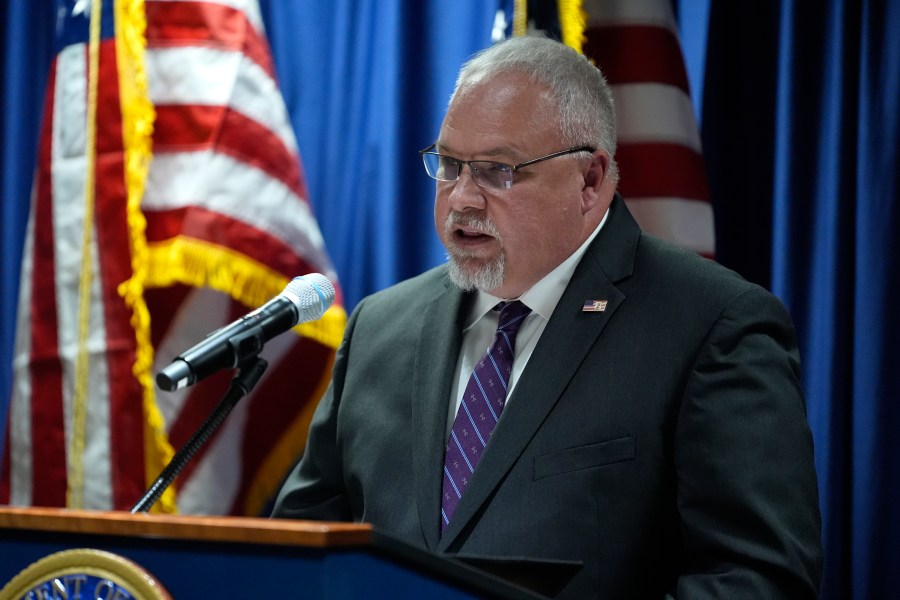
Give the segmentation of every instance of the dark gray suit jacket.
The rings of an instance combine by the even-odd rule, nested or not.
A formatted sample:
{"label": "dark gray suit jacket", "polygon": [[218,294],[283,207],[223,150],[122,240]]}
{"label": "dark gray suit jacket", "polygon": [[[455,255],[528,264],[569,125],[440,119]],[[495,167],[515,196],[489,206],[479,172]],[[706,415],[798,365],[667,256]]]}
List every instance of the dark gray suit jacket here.
{"label": "dark gray suit jacket", "polygon": [[[363,521],[434,551],[470,555],[570,560],[584,564],[559,597],[636,598],[810,598],[815,597],[821,570],[820,521],[811,437],[798,378],[799,361],[792,324],[779,300],[717,264],[642,234],[621,199],[616,197],[606,225],[585,254],[542,335],[444,536],[439,536],[441,480],[449,398],[461,337],[461,323],[468,297],[448,282],[443,266],[367,298],[353,312],[334,368],[332,385],[315,413],[306,454],[279,494],[274,516],[304,519]],[[582,312],[585,300],[607,300],[604,312]]]}

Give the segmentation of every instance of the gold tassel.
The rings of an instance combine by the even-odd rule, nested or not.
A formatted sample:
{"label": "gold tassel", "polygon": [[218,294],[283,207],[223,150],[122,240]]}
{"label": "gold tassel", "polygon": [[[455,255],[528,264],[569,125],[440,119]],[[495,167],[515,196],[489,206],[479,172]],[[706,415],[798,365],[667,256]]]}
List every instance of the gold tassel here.
{"label": "gold tassel", "polygon": [[512,36],[521,36],[527,33],[528,16],[527,13],[527,0],[515,0],[514,5]]}
{"label": "gold tassel", "polygon": [[84,508],[84,457],[90,363],[87,341],[90,325],[91,290],[93,283],[92,254],[91,250],[93,233],[96,195],[96,122],[99,81],[99,60],[101,28],[102,0],[98,0],[92,9],[89,28],[87,79],[87,103],[85,153],[84,217],[82,229],[81,264],[78,292],[78,327],[74,385],[72,401],[72,428],[68,451],[67,494],[67,508]]}

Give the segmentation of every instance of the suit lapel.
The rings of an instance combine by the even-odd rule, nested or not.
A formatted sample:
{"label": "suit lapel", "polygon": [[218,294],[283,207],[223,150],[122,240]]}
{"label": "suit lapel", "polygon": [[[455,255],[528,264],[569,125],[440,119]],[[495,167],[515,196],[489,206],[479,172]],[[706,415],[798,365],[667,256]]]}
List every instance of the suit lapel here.
{"label": "suit lapel", "polygon": [[[607,323],[626,298],[613,283],[632,273],[634,249],[640,234],[639,229],[619,199],[612,207],[609,220],[583,257],[544,331],[491,438],[480,462],[437,549],[447,550],[518,459],[560,397]],[[606,310],[600,312],[583,312],[585,300],[607,300]]]}
{"label": "suit lapel", "polygon": [[439,540],[442,472],[445,447],[450,395],[461,338],[462,322],[461,305],[464,294],[449,283],[443,293],[427,305],[422,315],[421,328],[418,337],[412,383],[412,447],[417,505],[423,534],[428,548],[435,549]]}

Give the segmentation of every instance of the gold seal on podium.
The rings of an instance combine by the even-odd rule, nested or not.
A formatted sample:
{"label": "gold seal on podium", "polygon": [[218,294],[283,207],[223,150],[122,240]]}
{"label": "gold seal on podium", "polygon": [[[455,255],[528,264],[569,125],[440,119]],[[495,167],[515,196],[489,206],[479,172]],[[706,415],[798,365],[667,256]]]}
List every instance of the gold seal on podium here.
{"label": "gold seal on podium", "polygon": [[115,554],[93,549],[73,549],[55,553],[40,559],[23,570],[0,590],[0,600],[54,600],[63,598],[71,600],[85,599],[120,600],[172,600],[168,593],[156,579],[136,563]]}

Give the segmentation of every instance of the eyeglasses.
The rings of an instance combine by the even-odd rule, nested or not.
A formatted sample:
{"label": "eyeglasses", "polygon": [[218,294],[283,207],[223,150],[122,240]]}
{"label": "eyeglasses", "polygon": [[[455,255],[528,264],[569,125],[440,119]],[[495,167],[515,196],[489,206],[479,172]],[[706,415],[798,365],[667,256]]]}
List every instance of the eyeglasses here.
{"label": "eyeglasses", "polygon": [[581,152],[588,152],[593,153],[595,149],[589,146],[576,147],[561,151],[513,165],[500,162],[483,160],[467,161],[462,160],[435,152],[436,143],[419,152],[422,157],[427,174],[434,179],[441,181],[457,181],[464,165],[468,165],[474,180],[479,186],[490,189],[503,190],[511,188],[514,180],[514,172],[524,167],[540,162],[561,156]]}

